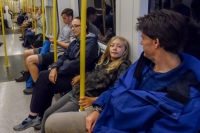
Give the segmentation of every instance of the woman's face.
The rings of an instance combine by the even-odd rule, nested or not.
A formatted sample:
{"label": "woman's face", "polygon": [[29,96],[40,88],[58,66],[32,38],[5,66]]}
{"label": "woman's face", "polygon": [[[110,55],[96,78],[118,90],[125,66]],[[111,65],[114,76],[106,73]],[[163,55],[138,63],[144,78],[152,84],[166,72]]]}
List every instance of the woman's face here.
{"label": "woman's face", "polygon": [[115,39],[110,45],[110,52],[111,60],[115,60],[120,58],[125,52],[126,48],[125,47],[124,42],[119,39]]}
{"label": "woman's face", "polygon": [[81,23],[79,19],[74,19],[72,22],[71,28],[74,35],[75,36],[78,38],[80,38],[81,28]]}

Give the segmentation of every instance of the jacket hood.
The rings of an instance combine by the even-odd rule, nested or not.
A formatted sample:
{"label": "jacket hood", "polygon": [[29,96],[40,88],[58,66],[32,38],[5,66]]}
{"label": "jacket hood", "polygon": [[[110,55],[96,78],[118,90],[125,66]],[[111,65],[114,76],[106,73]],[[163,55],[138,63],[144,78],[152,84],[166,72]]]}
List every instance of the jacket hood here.
{"label": "jacket hood", "polygon": [[[89,39],[90,38],[97,39],[97,36],[95,34],[91,33],[90,33],[88,34],[87,34],[86,38]],[[72,38],[71,42],[75,41],[79,42],[80,41],[77,37],[73,37],[75,38]]]}

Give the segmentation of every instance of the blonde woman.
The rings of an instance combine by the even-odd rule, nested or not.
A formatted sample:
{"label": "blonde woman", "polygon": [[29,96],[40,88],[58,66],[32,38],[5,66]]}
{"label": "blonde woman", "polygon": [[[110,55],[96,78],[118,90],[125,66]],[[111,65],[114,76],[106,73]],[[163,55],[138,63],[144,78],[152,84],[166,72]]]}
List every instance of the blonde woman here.
{"label": "blonde woman", "polygon": [[[93,71],[86,74],[85,93],[86,96],[79,98],[80,92],[80,85],[78,82],[80,77],[76,77],[72,79],[72,83],[73,87],[72,91],[67,94],[63,97],[56,103],[52,105],[49,109],[47,109],[44,115],[42,123],[42,133],[52,133],[57,132],[55,133],[64,132],[80,132],[85,131],[85,119],[88,113],[84,112],[81,113],[77,112],[79,109],[79,105],[88,110],[86,111],[89,112],[91,111],[90,105],[91,106],[93,101],[97,99],[100,94],[102,93],[115,83],[119,76],[124,73],[131,64],[131,63],[128,59],[129,48],[129,44],[125,38],[118,36],[114,37],[108,42],[106,51],[105,52],[100,59],[96,67]],[[79,126],[75,123],[78,122]],[[43,129],[45,125],[45,130]]]}

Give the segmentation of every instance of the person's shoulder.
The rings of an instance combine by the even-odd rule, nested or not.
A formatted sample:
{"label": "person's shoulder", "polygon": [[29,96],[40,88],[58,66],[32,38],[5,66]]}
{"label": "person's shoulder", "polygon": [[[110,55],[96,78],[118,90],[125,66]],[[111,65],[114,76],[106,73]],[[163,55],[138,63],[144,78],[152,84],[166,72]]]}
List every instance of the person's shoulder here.
{"label": "person's shoulder", "polygon": [[70,31],[71,31],[71,27],[67,24],[63,27],[63,30]]}
{"label": "person's shoulder", "polygon": [[86,40],[88,41],[92,40],[90,41],[96,41],[96,43],[98,39],[97,36],[93,33],[89,32],[86,37]]}
{"label": "person's shoulder", "polygon": [[123,60],[121,64],[119,65],[122,66],[129,66],[127,67],[131,66],[132,62],[129,60]]}

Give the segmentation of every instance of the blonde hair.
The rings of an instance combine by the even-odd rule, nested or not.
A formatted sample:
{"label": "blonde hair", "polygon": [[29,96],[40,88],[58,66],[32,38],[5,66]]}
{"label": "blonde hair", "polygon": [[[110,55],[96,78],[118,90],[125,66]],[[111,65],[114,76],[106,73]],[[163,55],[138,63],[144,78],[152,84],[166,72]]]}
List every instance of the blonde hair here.
{"label": "blonde hair", "polygon": [[107,47],[104,53],[101,57],[97,65],[102,65],[103,63],[107,64],[109,63],[111,59],[110,52],[110,46],[114,40],[118,39],[122,41],[125,47],[125,49],[124,53],[121,57],[116,60],[112,61],[112,63],[110,63],[107,69],[106,68],[107,72],[111,72],[110,71],[118,68],[118,67],[123,61],[128,59],[129,49],[129,45],[130,45],[128,41],[124,38],[120,36],[114,36],[116,37],[112,37],[109,41],[107,45]]}

